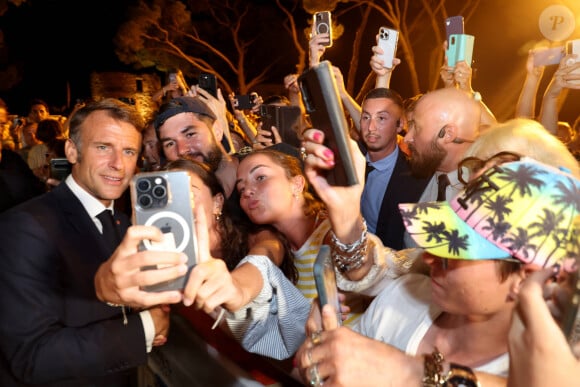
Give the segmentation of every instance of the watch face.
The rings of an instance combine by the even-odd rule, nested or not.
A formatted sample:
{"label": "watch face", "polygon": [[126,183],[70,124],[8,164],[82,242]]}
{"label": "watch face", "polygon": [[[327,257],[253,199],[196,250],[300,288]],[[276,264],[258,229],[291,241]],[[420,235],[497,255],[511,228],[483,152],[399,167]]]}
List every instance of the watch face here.
{"label": "watch face", "polygon": [[477,378],[473,371],[468,367],[462,366],[455,363],[451,363],[450,368],[446,382],[445,386],[452,387],[479,387],[479,382],[478,384]]}

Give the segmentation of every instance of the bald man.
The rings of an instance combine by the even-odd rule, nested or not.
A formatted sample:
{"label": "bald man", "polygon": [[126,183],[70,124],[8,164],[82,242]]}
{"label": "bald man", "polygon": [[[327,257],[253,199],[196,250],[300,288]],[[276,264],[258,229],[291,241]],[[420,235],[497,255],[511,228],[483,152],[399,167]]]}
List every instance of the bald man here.
{"label": "bald man", "polygon": [[[450,200],[463,188],[457,177],[458,164],[463,158],[466,151],[475,140],[479,134],[482,112],[480,103],[474,99],[471,94],[454,88],[441,88],[425,94],[418,101],[413,114],[413,119],[409,122],[408,131],[404,139],[411,153],[410,163],[413,173],[419,176],[432,176],[418,202],[425,202],[438,200],[439,182],[439,176],[443,174],[447,175],[448,185],[444,189],[445,199]],[[405,238],[405,247],[415,247],[415,243],[406,233]]]}

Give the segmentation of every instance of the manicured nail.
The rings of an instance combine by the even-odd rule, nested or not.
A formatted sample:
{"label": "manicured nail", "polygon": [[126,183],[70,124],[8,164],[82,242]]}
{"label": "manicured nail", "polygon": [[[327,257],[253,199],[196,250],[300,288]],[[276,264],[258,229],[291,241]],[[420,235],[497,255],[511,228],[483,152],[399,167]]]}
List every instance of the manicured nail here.
{"label": "manicured nail", "polygon": [[313,134],[313,138],[316,142],[320,142],[321,140],[321,136],[323,135],[319,132],[316,132]]}
{"label": "manicured nail", "polygon": [[323,152],[325,157],[330,159],[334,157],[334,153],[329,149],[327,149]]}

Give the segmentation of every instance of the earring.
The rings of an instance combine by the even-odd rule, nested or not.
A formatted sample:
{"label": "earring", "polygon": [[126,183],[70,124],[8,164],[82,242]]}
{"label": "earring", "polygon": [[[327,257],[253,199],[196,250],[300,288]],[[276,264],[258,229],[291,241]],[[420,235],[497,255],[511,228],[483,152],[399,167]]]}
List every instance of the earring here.
{"label": "earring", "polygon": [[222,213],[220,212],[215,214],[214,215],[216,222],[218,222],[222,219],[221,218]]}

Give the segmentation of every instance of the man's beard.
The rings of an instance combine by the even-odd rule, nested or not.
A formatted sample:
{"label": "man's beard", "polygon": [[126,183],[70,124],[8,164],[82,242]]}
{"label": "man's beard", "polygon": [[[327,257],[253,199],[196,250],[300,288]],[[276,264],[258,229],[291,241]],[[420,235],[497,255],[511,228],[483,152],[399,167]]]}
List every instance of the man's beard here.
{"label": "man's beard", "polygon": [[202,155],[204,162],[205,163],[210,167],[211,171],[215,173],[218,169],[221,161],[223,157],[223,154],[220,148],[215,144],[213,144],[212,148],[209,150],[207,156],[206,155]]}
{"label": "man's beard", "polygon": [[431,146],[425,154],[419,154],[413,144],[409,142],[408,146],[411,153],[410,164],[412,173],[418,177],[429,177],[437,171],[447,154],[447,151],[439,146],[436,140],[431,142]]}

